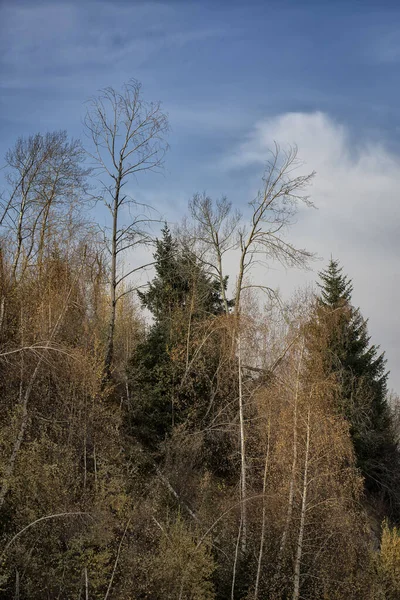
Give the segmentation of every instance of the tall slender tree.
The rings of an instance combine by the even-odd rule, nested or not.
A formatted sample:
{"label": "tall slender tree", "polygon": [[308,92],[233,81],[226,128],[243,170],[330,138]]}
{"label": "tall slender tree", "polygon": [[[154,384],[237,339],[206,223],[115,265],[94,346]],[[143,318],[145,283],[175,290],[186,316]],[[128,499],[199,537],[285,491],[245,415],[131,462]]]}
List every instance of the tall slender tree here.
{"label": "tall slender tree", "polygon": [[[162,168],[167,145],[164,138],[168,130],[168,118],[162,111],[160,103],[148,103],[142,99],[141,84],[135,80],[130,80],[119,92],[110,87],[101,91],[99,95],[90,100],[85,120],[86,132],[92,143],[91,149],[87,152],[93,161],[93,165],[101,176],[101,197],[110,214],[110,222],[104,231],[107,248],[110,254],[110,308],[108,332],[104,362],[103,386],[108,382],[111,376],[114,354],[114,343],[117,303],[129,290],[120,291],[128,277],[143,268],[143,264],[127,272],[122,272],[121,258],[125,252],[150,241],[148,226],[151,220],[146,206],[137,202],[126,190],[126,184],[141,171],[158,171]],[[131,217],[127,220],[122,217],[125,210]]]}
{"label": "tall slender tree", "polygon": [[[232,350],[238,354],[238,368],[242,370],[241,341],[242,330],[241,323],[242,299],[244,291],[254,287],[270,296],[276,298],[276,292],[267,285],[251,283],[250,276],[255,264],[266,266],[273,260],[289,267],[305,267],[313,255],[305,249],[299,248],[288,241],[285,235],[301,205],[309,207],[314,206],[305,192],[311,183],[315,173],[302,174],[296,171],[302,164],[298,157],[298,151],[296,146],[281,149],[276,142],[268,155],[261,186],[255,197],[248,204],[250,217],[247,223],[242,221],[239,213],[232,213],[230,204],[225,198],[214,203],[207,196],[196,196],[191,203],[191,212],[197,224],[197,237],[208,250],[223,288],[224,282],[223,257],[228,250],[235,248],[239,251],[234,304],[234,323],[232,339]],[[241,522],[242,554],[245,554],[247,533],[247,474],[245,416],[247,400],[243,392],[243,380],[242,373],[238,371],[238,410],[240,427],[241,487]]]}
{"label": "tall slender tree", "polygon": [[324,330],[324,361],[326,371],[336,377],[338,384],[338,406],[350,424],[350,431],[359,467],[365,477],[367,488],[371,490],[380,490],[393,499],[397,496],[395,470],[394,466],[398,464],[398,456],[393,429],[390,408],[388,402],[386,361],[384,353],[379,351],[379,347],[370,343],[367,324],[360,311],[351,304],[353,287],[351,281],[344,273],[337,260],[331,259],[327,268],[320,273],[320,294],[318,299],[317,314],[319,328]]}

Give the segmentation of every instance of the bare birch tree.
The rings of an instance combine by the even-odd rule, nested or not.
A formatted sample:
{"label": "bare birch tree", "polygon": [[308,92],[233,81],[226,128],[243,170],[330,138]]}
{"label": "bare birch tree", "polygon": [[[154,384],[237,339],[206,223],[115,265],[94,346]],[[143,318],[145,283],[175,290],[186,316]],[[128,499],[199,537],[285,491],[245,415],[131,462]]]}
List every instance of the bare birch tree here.
{"label": "bare birch tree", "polygon": [[[114,337],[116,317],[116,306],[120,298],[129,291],[125,289],[120,293],[121,285],[130,275],[148,265],[143,265],[125,273],[121,269],[121,261],[123,253],[140,245],[149,243],[150,239],[148,227],[151,219],[145,206],[137,202],[127,191],[125,185],[139,173],[145,171],[158,171],[162,168],[167,145],[163,138],[168,130],[167,116],[162,112],[160,103],[149,103],[142,100],[141,84],[135,80],[130,80],[120,92],[110,87],[102,90],[99,95],[90,100],[85,120],[86,131],[92,143],[89,153],[98,172],[102,189],[101,197],[111,216],[111,225],[105,229],[107,246],[110,256],[110,309],[107,340],[104,362],[103,384],[110,379],[114,352]],[[127,214],[131,215],[127,222]]]}
{"label": "bare birch tree", "polygon": [[266,520],[266,501],[267,479],[270,466],[270,454],[271,432],[271,406],[269,406],[268,422],[267,427],[267,443],[263,477],[262,502],[262,515],[261,530],[259,551],[258,556],[256,577],[254,593],[254,600],[258,600],[259,594],[259,588],[264,546],[265,542]]}
{"label": "bare birch tree", "polygon": [[298,158],[297,146],[282,150],[276,142],[271,152],[262,179],[263,185],[253,200],[249,202],[250,212],[249,224],[240,229],[239,236],[240,255],[235,297],[235,313],[239,315],[241,306],[241,297],[243,290],[249,287],[256,287],[269,292],[273,291],[268,287],[260,285],[253,286],[245,281],[253,265],[257,263],[266,265],[269,261],[277,261],[287,267],[305,267],[313,255],[307,250],[296,247],[284,238],[289,226],[293,224],[293,220],[301,204],[309,207],[313,206],[308,196],[304,193],[314,177],[314,172],[304,175],[296,175],[294,171],[303,165]]}
{"label": "bare birch tree", "polygon": [[307,417],[306,440],[306,444],[304,464],[303,484],[302,488],[300,522],[296,551],[294,566],[293,593],[292,600],[298,600],[300,596],[300,585],[301,563],[305,525],[305,520],[307,508],[308,475],[309,465],[310,443],[311,424],[310,423],[310,407],[308,407]]}
{"label": "bare birch tree", "polygon": [[[198,227],[197,232],[198,239],[210,249],[219,278],[222,292],[226,284],[222,261],[224,254],[234,248],[239,248],[239,260],[234,297],[233,351],[238,357],[238,370],[242,369],[241,327],[240,320],[243,290],[251,288],[257,288],[271,295],[275,294],[271,287],[257,283],[253,284],[247,279],[255,264],[267,265],[271,261],[277,261],[285,266],[294,267],[305,267],[313,254],[303,248],[298,248],[285,239],[285,234],[293,221],[300,205],[313,206],[305,191],[314,177],[314,172],[304,175],[295,173],[297,169],[302,166],[296,146],[282,150],[276,142],[268,158],[262,181],[262,186],[253,200],[249,202],[250,215],[248,222],[244,223],[239,214],[231,214],[231,204],[224,199],[213,204],[207,196],[195,196],[190,205],[192,215]],[[238,402],[240,429],[242,526],[242,551],[246,549],[246,537],[247,527],[246,508],[247,486],[246,480],[245,401],[241,371],[238,378]],[[224,293],[225,309],[227,310],[226,296]]]}
{"label": "bare birch tree", "polygon": [[0,225],[5,232],[10,232],[14,241],[12,245],[12,281],[23,275],[25,268],[35,259],[40,266],[46,246],[49,250],[50,231],[59,232],[71,217],[71,213],[82,207],[86,199],[86,181],[89,171],[83,164],[84,152],[78,140],[68,140],[65,130],[44,134],[37,134],[28,138],[20,138],[6,156],[6,180],[9,188],[4,191],[0,204]]}
{"label": "bare birch tree", "polygon": [[192,216],[196,223],[195,237],[203,245],[207,264],[217,273],[218,280],[220,284],[220,289],[226,314],[230,313],[226,293],[226,285],[227,279],[223,267],[223,259],[225,254],[236,247],[237,243],[234,234],[240,220],[241,216],[238,211],[232,211],[232,204],[224,197],[213,203],[212,199],[205,195],[196,194],[193,198],[189,205]]}
{"label": "bare birch tree", "polygon": [[298,411],[301,373],[304,350],[304,341],[303,339],[296,372],[296,380],[293,398],[293,441],[292,460],[291,473],[289,485],[288,502],[284,529],[282,535],[279,549],[277,567],[277,573],[279,573],[282,557],[284,553],[291,524],[294,505],[296,479],[298,464]]}
{"label": "bare birch tree", "polygon": [[[241,369],[241,346],[240,342],[241,332],[240,320],[242,293],[245,288],[256,287],[270,294],[274,291],[268,286],[246,282],[246,277],[255,263],[265,264],[268,260],[277,261],[286,266],[304,267],[312,256],[308,250],[297,248],[284,238],[285,231],[291,224],[300,203],[312,206],[308,196],[303,193],[312,180],[314,173],[306,175],[294,175],[294,170],[301,165],[297,157],[297,147],[282,151],[276,142],[266,166],[263,178],[263,186],[249,205],[251,212],[249,224],[240,228],[238,233],[240,254],[235,294],[234,314],[235,318],[235,345],[239,354],[239,369]],[[246,548],[246,502],[247,494],[246,477],[245,422],[245,400],[242,388],[243,380],[240,375],[238,396],[239,400],[241,463],[241,491],[243,528],[243,539],[242,549]]]}

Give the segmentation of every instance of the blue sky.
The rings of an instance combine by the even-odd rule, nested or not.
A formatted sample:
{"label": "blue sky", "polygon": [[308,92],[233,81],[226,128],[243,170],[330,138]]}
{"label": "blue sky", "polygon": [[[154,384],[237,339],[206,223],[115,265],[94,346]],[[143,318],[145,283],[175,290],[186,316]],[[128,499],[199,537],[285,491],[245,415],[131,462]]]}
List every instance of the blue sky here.
{"label": "blue sky", "polygon": [[[161,100],[170,119],[169,152],[164,176],[140,178],[135,194],[155,204],[171,222],[179,218],[193,192],[206,190],[211,195],[227,194],[239,208],[244,206],[256,189],[268,148],[274,139],[282,143],[296,143],[309,169],[318,171],[311,195],[319,210],[300,216],[292,238],[327,259],[332,253],[340,259],[354,282],[355,300],[369,318],[373,338],[387,350],[393,383],[400,390],[400,368],[396,365],[400,347],[400,321],[397,316],[400,299],[400,248],[398,194],[400,187],[400,76],[400,2],[368,1],[223,1],[78,1],[0,0],[0,157],[22,135],[64,128],[73,136],[81,137],[86,99],[104,86],[118,87],[133,76],[142,82],[144,95],[148,100]],[[315,279],[315,272],[307,275],[274,271],[268,277],[287,294],[296,286]]]}
{"label": "blue sky", "polygon": [[[258,120],[290,112],[322,111],[347,126],[351,134],[359,138],[384,139],[397,150],[400,107],[397,96],[400,53],[400,12],[395,3],[379,8],[382,3],[325,1],[315,2],[226,2],[222,0],[161,2],[33,1],[4,0],[0,5],[0,86],[0,157],[18,136],[46,129],[66,128],[71,135],[81,137],[85,100],[100,88],[109,85],[118,87],[132,76],[142,81],[146,98],[161,100],[170,117],[171,131],[169,139],[171,150],[167,163],[168,191],[174,193],[182,204],[193,191],[205,188],[213,193],[236,194],[239,201],[246,188],[242,172],[235,182],[210,167],[240,142]],[[167,182],[153,184],[163,190]]]}
{"label": "blue sky", "polygon": [[[175,174],[175,166],[185,160],[190,168],[199,153],[212,159],[242,137],[253,123],[262,118],[292,111],[309,112],[320,110],[348,125],[355,133],[370,137],[383,136],[397,146],[398,100],[398,64],[400,60],[400,9],[395,3],[338,1],[294,2],[170,1],[165,3],[128,1],[122,2],[81,1],[77,2],[3,0],[0,4],[1,150],[14,141],[16,135],[41,128],[66,127],[73,135],[80,135],[84,100],[99,88],[108,85],[118,86],[132,76],[142,81],[147,98],[162,100],[170,115],[172,131],[170,142],[173,149],[168,167]],[[190,175],[191,185],[206,184]]]}
{"label": "blue sky", "polygon": [[134,0],[122,2],[81,1],[77,2],[2,0],[1,5],[1,112],[2,146],[14,139],[16,133],[36,130],[39,123],[43,127],[64,127],[79,135],[84,100],[99,88],[108,85],[118,86],[132,76],[142,81],[147,97],[161,99],[171,116],[173,133],[170,140],[180,154],[181,147],[195,155],[189,134],[197,119],[210,123],[196,141],[201,150],[206,145],[211,153],[219,153],[224,144],[239,136],[258,118],[293,111],[325,111],[363,134],[392,136],[399,114],[397,69],[400,58],[400,8],[393,3],[363,1],[271,2],[200,1],[138,2]]}

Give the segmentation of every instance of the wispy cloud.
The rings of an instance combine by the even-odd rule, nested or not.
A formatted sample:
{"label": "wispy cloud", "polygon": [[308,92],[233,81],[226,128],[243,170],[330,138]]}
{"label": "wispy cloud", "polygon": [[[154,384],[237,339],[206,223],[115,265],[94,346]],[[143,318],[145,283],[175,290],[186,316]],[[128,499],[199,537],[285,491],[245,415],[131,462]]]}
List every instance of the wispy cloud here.
{"label": "wispy cloud", "polygon": [[366,50],[367,56],[372,63],[394,65],[400,61],[400,43],[398,30],[397,27],[395,31],[387,31],[378,36],[373,37],[371,45]]}
{"label": "wispy cloud", "polygon": [[2,9],[2,18],[0,47],[1,51],[2,87],[13,87],[24,88],[54,81],[59,87],[61,77],[72,77],[76,83],[81,74],[89,73],[91,77],[97,70],[119,70],[125,66],[131,70],[141,66],[156,54],[168,48],[182,48],[187,45],[223,35],[221,28],[198,26],[188,27],[177,19],[177,8],[167,3],[128,3],[119,5],[117,11],[114,2],[77,3],[63,2],[52,3],[46,2],[23,5],[10,4]]}

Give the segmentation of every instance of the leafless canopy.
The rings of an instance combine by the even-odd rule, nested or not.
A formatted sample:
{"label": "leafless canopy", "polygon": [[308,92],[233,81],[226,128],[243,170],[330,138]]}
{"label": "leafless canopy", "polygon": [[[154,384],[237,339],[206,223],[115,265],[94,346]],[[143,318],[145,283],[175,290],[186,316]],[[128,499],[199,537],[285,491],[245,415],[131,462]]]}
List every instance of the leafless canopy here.
{"label": "leafless canopy", "polygon": [[223,259],[226,252],[239,248],[240,254],[237,276],[235,299],[235,312],[239,312],[242,289],[253,287],[263,288],[269,294],[275,295],[270,288],[260,285],[250,285],[246,280],[254,264],[267,264],[271,261],[277,261],[288,267],[305,267],[314,254],[302,248],[298,248],[288,241],[285,236],[301,205],[312,207],[313,205],[305,191],[314,177],[314,172],[305,175],[298,173],[303,163],[298,159],[297,146],[282,149],[276,142],[270,152],[262,179],[262,186],[254,198],[248,204],[250,210],[244,212],[250,215],[246,224],[239,211],[233,211],[231,202],[224,198],[214,201],[205,194],[196,194],[189,205],[191,214],[195,223],[194,236],[202,248],[203,260],[216,271],[221,283],[221,292],[228,312],[224,289]]}
{"label": "leafless canopy", "polygon": [[[150,242],[148,227],[153,220],[151,207],[136,200],[123,189],[132,177],[143,171],[161,171],[168,146],[164,139],[168,129],[168,120],[166,115],[162,112],[160,102],[150,103],[142,99],[141,84],[135,80],[130,80],[119,92],[110,87],[101,90],[99,96],[89,99],[85,122],[86,132],[92,143],[88,153],[98,174],[101,185],[100,196],[112,215],[113,224],[105,228],[105,241],[110,254],[117,256],[136,245]],[[123,219],[120,208],[125,205]],[[119,274],[119,282],[127,276]]]}
{"label": "leafless canopy", "polygon": [[240,232],[241,249],[251,248],[253,254],[262,255],[277,260],[286,266],[304,266],[308,259],[312,257],[311,253],[303,249],[295,248],[283,238],[288,226],[292,224],[301,203],[309,207],[314,206],[308,195],[304,193],[314,177],[314,172],[304,175],[296,174],[296,172],[303,164],[298,158],[298,152],[296,146],[282,150],[276,142],[267,163],[262,180],[263,185],[255,197],[249,204],[252,210],[251,222],[246,239],[246,229]]}
{"label": "leafless canopy", "polygon": [[58,131],[45,134],[38,134],[25,138],[19,138],[14,147],[6,154],[6,178],[8,188],[0,199],[0,224],[5,232],[13,232],[13,236],[16,241],[13,247],[13,276],[15,277],[22,261],[25,267],[33,257],[39,256],[39,260],[44,251],[44,245],[48,246],[50,233],[60,231],[76,219],[77,214],[87,198],[87,186],[86,179],[90,171],[84,165],[84,150],[78,140],[69,140],[65,131]]}
{"label": "leafless canopy", "polygon": [[228,201],[226,197],[218,198],[214,204],[212,199],[205,194],[196,194],[193,198],[189,206],[195,224],[194,238],[199,242],[202,247],[201,257],[204,262],[216,272],[220,283],[220,289],[224,304],[225,312],[228,313],[229,311],[225,288],[225,279],[223,269],[223,257],[229,251],[237,247],[237,241],[235,238],[235,233],[241,218],[240,211],[232,211],[232,203]]}
{"label": "leafless canopy", "polygon": [[[111,87],[106,88],[100,92],[99,96],[91,98],[88,102],[88,109],[85,119],[86,132],[93,143],[92,149],[88,152],[94,162],[94,166],[98,171],[108,174],[115,183],[118,179],[122,186],[127,177],[141,171],[158,170],[162,168],[166,151],[168,147],[164,140],[165,135],[168,130],[168,120],[166,115],[162,112],[160,103],[146,102],[141,98],[141,84],[134,79],[123,86],[122,92],[118,92]],[[114,187],[106,183],[105,188],[113,198],[114,192]],[[124,202],[126,198],[120,198],[120,204]]]}
{"label": "leafless canopy", "polygon": [[167,116],[162,112],[160,103],[148,103],[142,99],[140,83],[135,80],[130,80],[119,93],[110,87],[101,91],[99,96],[90,99],[85,121],[86,131],[92,143],[88,153],[92,159],[101,183],[101,197],[111,214],[111,222],[104,230],[105,243],[110,255],[110,321],[105,366],[105,380],[110,377],[113,354],[113,343],[116,313],[116,303],[127,291],[118,292],[118,288],[126,278],[148,265],[142,265],[123,273],[121,265],[122,254],[131,248],[150,243],[149,226],[152,220],[151,215],[151,207],[138,202],[125,191],[125,186],[132,177],[143,171],[158,171],[162,168],[167,147],[164,137],[168,129]]}
{"label": "leafless canopy", "polygon": [[263,185],[253,200],[249,202],[251,212],[250,223],[238,231],[241,255],[236,295],[236,306],[239,311],[241,291],[244,287],[244,279],[252,265],[258,262],[264,263],[269,260],[275,260],[288,267],[305,267],[308,261],[313,257],[312,253],[302,248],[298,248],[285,239],[285,234],[288,228],[292,224],[301,204],[311,208],[313,205],[305,191],[313,179],[315,171],[305,175],[296,173],[303,164],[298,158],[298,153],[296,145],[283,150],[275,143],[270,153],[262,180]]}

